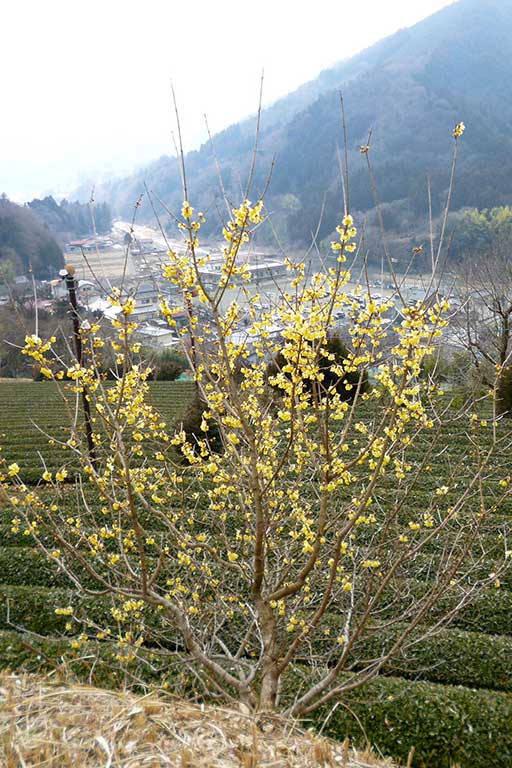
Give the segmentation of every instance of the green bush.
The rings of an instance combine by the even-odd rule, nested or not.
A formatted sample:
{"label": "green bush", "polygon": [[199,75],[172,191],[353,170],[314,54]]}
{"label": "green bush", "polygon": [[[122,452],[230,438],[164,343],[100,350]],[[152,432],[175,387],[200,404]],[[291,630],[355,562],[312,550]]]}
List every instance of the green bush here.
{"label": "green bush", "polygon": [[170,350],[165,350],[151,357],[150,363],[152,370],[151,379],[157,381],[174,381],[185,371],[189,369],[188,361],[184,355]]}
{"label": "green bush", "polygon": [[[0,547],[0,571],[2,582],[10,586],[17,586],[21,585],[70,588],[74,586],[72,581],[60,570],[57,563],[46,556],[38,550],[28,547]],[[85,580],[85,585],[91,586],[91,578]],[[34,545],[32,537],[25,537],[30,542]]]}
{"label": "green bush", "polygon": [[378,678],[359,689],[347,693],[339,700],[314,713],[313,726],[323,727],[323,733],[341,741],[349,736],[362,745],[367,740],[384,753],[404,763],[412,746],[416,747],[412,768],[451,768],[455,765],[465,768],[509,768],[512,764],[512,695],[487,691],[476,691],[467,688],[420,682],[407,682],[399,678]]}
{"label": "green bush", "polygon": [[[512,638],[505,636],[494,636],[477,632],[469,632],[454,628],[446,628],[427,639],[416,643],[403,654],[387,662],[383,673],[452,684],[460,684],[481,688],[485,687],[512,691]],[[8,620],[18,627],[45,635],[62,632],[66,620],[54,612],[56,607],[75,606],[78,613],[102,625],[114,623],[110,615],[111,601],[99,598],[80,598],[74,591],[64,588],[69,585],[64,574],[59,573],[55,564],[27,550],[18,550],[10,561],[0,548],[0,568],[6,566],[10,584],[0,588],[0,628],[9,628]],[[357,646],[356,659],[378,657],[389,649],[400,627],[382,631]],[[313,651],[323,652],[328,639],[319,634],[312,637]],[[326,621],[333,632],[342,629],[343,618],[332,614]],[[95,586],[89,576],[84,579],[86,586]],[[148,618],[148,627],[155,626],[155,621]]]}
{"label": "green bush", "polygon": [[[452,626],[469,631],[484,631],[490,634],[512,634],[512,592],[508,590],[489,587],[472,598],[454,617]],[[463,595],[460,587],[445,592],[431,609],[428,617],[429,621],[434,621],[455,607],[459,602]],[[411,579],[407,579],[407,586],[413,596],[419,598],[424,594],[429,585],[424,582]],[[396,611],[396,604],[393,604],[390,612],[393,616]]]}
{"label": "green bush", "polygon": [[110,612],[112,602],[102,598],[81,597],[74,591],[68,589],[26,586],[16,586],[0,585],[0,629],[7,629],[15,627],[42,635],[57,635],[65,631],[65,625],[69,618],[55,613],[55,609],[71,606],[75,609],[77,613],[101,624],[112,623]]}
{"label": "green bush", "polygon": [[[193,446],[194,450],[198,449],[198,445],[199,441],[207,439],[211,449],[218,452],[222,451],[222,440],[220,431],[217,425],[209,419],[208,426],[208,433],[200,429],[203,422],[203,414],[206,409],[206,405],[200,394],[196,393],[183,417],[175,423],[175,428],[181,429],[185,432],[188,442]],[[185,461],[185,457],[180,457]]]}
{"label": "green bush", "polygon": [[[347,346],[338,333],[331,333],[328,338],[326,348],[328,354],[335,356],[332,361],[327,354],[320,354],[318,361],[319,368],[324,376],[321,386],[327,390],[334,386],[343,400],[352,401],[357,391],[358,383],[360,393],[368,392],[369,384],[368,375],[366,371],[359,385],[361,371],[353,372],[347,372],[342,378],[331,370],[333,365],[342,365],[347,358],[349,351]],[[267,378],[274,376],[280,371],[287,362],[282,352],[278,352],[267,368]],[[305,380],[305,385],[310,380]]]}
{"label": "green bush", "polygon": [[[416,643],[396,657],[389,660],[383,669],[383,674],[453,685],[460,685],[476,688],[485,688],[512,692],[512,637],[465,631],[453,627],[449,627],[438,631],[431,636]],[[358,658],[366,658],[377,657],[390,647],[399,630],[381,632],[378,636],[364,642],[358,649]],[[413,634],[409,640],[414,640],[426,631],[427,627],[421,627],[419,632]]]}
{"label": "green bush", "polygon": [[[0,631],[0,668],[35,673],[42,673],[59,669],[65,676],[65,681],[84,681],[107,688],[119,688],[131,683],[133,688],[148,685],[161,686],[178,675],[171,664],[167,663],[165,668],[155,662],[155,655],[151,653],[143,654],[132,664],[121,664],[115,659],[119,651],[112,642],[87,641],[78,651],[71,648],[69,638],[46,638],[36,637],[12,630]],[[135,685],[135,679],[139,681],[139,685]]]}
{"label": "green bush", "polygon": [[[117,622],[112,618],[111,609],[120,604],[113,597],[103,596],[82,595],[73,590],[57,587],[50,587],[19,585],[2,585],[0,587],[0,630],[14,628],[47,637],[58,636],[66,633],[65,625],[69,621],[73,621],[73,634],[82,632],[95,634],[97,630],[104,630],[110,627],[117,635],[118,631]],[[158,644],[160,640],[162,623],[166,620],[158,613],[150,612],[144,607],[142,611],[146,630],[144,635],[148,645]],[[165,648],[173,650],[176,646],[177,640],[167,624],[165,630]],[[81,623],[77,624],[67,616],[55,613],[56,609],[69,607],[74,608],[74,615]],[[129,624],[123,624],[124,631],[128,628]]]}

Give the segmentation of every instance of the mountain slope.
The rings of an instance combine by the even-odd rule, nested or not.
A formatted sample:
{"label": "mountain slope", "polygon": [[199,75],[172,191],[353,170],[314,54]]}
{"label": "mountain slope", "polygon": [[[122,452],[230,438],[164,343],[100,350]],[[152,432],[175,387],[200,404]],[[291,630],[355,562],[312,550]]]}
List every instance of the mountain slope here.
{"label": "mountain slope", "polygon": [[109,233],[111,229],[111,218],[110,211],[106,203],[96,206],[92,215],[90,205],[77,202],[73,202],[63,199],[59,204],[52,196],[48,196],[43,199],[35,199],[28,203],[28,206],[46,226],[58,241],[64,244],[69,240],[92,236],[94,227],[99,234]]}
{"label": "mountain slope", "polygon": [[[276,160],[267,201],[281,238],[287,242],[307,242],[317,226],[320,209],[326,199],[319,238],[327,237],[333,229],[342,207],[337,148],[342,142],[339,90],[343,90],[348,123],[352,208],[361,211],[371,210],[375,204],[364,157],[357,150],[373,129],[371,156],[381,200],[392,227],[422,219],[427,209],[426,176],[431,175],[434,213],[442,207],[447,189],[452,148],[451,129],[459,119],[469,127],[463,139],[453,207],[488,206],[512,203],[512,0],[461,0],[412,27],[401,31],[324,73],[263,112],[254,196],[263,188],[274,156]],[[123,216],[129,214],[146,180],[148,187],[171,208],[178,208],[182,195],[177,160],[163,157],[131,178],[119,181],[101,192]],[[225,188],[238,199],[250,164],[254,137],[254,118],[217,134],[212,141],[223,171]],[[187,156],[189,198],[201,208],[210,208],[221,198],[211,142]],[[147,205],[141,216],[150,215]]]}
{"label": "mountain slope", "polygon": [[8,269],[18,274],[27,271],[31,266],[37,278],[48,278],[55,277],[63,263],[63,254],[55,239],[43,222],[27,207],[23,207],[11,202],[3,196],[0,200],[0,266],[2,270]]}

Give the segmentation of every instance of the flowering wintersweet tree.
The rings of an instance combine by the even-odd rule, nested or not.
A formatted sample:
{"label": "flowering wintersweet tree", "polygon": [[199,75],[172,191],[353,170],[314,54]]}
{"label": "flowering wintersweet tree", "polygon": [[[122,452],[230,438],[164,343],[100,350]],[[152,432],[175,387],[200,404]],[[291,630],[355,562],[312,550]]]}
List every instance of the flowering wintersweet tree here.
{"label": "flowering wintersweet tree", "polygon": [[[456,418],[467,422],[468,450],[439,479],[431,475],[448,407],[436,385],[419,374],[447,324],[445,301],[406,307],[390,322],[391,302],[378,303],[364,290],[362,303],[348,295],[347,254],[356,250],[357,230],[348,212],[339,224],[330,268],[307,276],[305,263],[288,260],[289,281],[275,305],[266,312],[250,288],[250,263],[240,261],[240,249],[265,218],[263,203],[244,200],[224,227],[225,244],[216,286],[202,280],[210,257],[197,254],[203,218],[185,201],[179,220],[185,247],[169,254],[163,273],[182,298],[181,306],[162,301],[162,312],[173,327],[176,314],[186,308],[188,323],[181,331],[203,409],[199,434],[189,435],[179,424],[170,429],[148,398],[150,369],[133,361],[134,298],[111,297],[120,306],[113,345],[120,375],[112,383],[103,380],[97,360],[103,343],[96,326],[82,328],[83,361],[67,371],[68,383],[57,382],[73,421],[66,448],[78,456],[84,470],[76,478],[76,510],[62,510],[70,479],[65,465],[53,476],[47,469],[42,478],[46,493],[21,482],[18,465],[5,465],[4,485],[17,512],[12,525],[25,528],[85,593],[111,597],[110,620],[76,615],[71,607],[63,607],[76,650],[90,636],[115,640],[123,663],[156,655],[180,663],[200,693],[242,703],[252,710],[281,710],[298,717],[368,681],[386,667],[390,659],[448,623],[482,589],[497,586],[509,552],[493,551],[493,573],[476,566],[472,553],[490,516],[510,493],[509,484],[491,462],[505,440],[496,421],[460,412]],[[52,354],[52,342],[29,337],[24,351],[38,362],[46,378],[56,380],[62,375],[60,363]],[[93,421],[94,461],[65,389],[88,398]],[[350,318],[349,339],[342,359],[328,346],[340,309]],[[493,503],[484,502],[483,484],[493,487]]]}

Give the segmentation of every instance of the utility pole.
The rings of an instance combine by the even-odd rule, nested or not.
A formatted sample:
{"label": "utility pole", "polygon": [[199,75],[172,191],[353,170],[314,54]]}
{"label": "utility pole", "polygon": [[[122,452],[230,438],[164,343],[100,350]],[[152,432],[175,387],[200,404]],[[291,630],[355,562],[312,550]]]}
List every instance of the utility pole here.
{"label": "utility pole", "polygon": [[[75,268],[70,265],[66,265],[64,269],[60,270],[59,275],[65,282],[68,293],[72,319],[76,358],[80,368],[83,364],[83,349],[80,331],[80,320],[78,312],[77,293],[76,294],[77,284],[75,277]],[[94,468],[97,461],[93,438],[92,422],[87,387],[82,384],[82,399],[86,436],[88,448],[88,452],[91,463]]]}

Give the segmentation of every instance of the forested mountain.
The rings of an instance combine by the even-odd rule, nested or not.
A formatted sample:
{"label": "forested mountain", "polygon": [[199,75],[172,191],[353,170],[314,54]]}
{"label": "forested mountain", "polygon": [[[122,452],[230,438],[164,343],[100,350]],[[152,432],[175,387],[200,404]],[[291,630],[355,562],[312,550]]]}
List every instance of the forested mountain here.
{"label": "forested mountain", "polygon": [[31,267],[36,277],[44,279],[54,277],[63,265],[63,256],[62,251],[55,239],[43,222],[28,208],[11,202],[3,195],[0,199],[0,269],[12,275],[24,273]]}
{"label": "forested mountain", "polygon": [[104,234],[110,232],[111,226],[111,216],[109,207],[107,203],[103,203],[94,206],[93,213],[87,203],[71,202],[65,199],[58,204],[51,195],[43,199],[35,199],[28,203],[29,208],[46,224],[54,236],[63,244],[70,240],[93,235],[94,226],[98,234]]}
{"label": "forested mountain", "polygon": [[[350,193],[352,210],[370,213],[368,220],[371,227],[374,200],[365,157],[358,151],[373,130],[370,155],[387,228],[396,232],[424,227],[427,208],[427,174],[431,179],[434,216],[443,207],[448,187],[452,147],[451,132],[455,123],[462,119],[468,127],[460,146],[460,159],[452,208],[471,206],[485,208],[512,203],[512,0],[461,0],[412,27],[401,31],[328,71],[263,112],[253,198],[264,188],[274,156],[276,161],[267,198],[278,237],[285,243],[306,243],[315,231],[324,205],[318,240],[330,237],[342,209],[337,150],[343,143],[339,94],[342,89],[346,108],[351,179]],[[111,202],[116,212],[128,216],[145,184],[171,208],[178,209],[182,195],[178,161],[164,156],[135,175],[99,190],[100,197]],[[212,141],[222,169],[224,185],[235,200],[239,199],[251,160],[255,122],[253,118],[217,134]],[[220,196],[214,153],[210,142],[187,156],[189,196],[194,205],[210,212],[210,220],[215,220]],[[147,202],[140,212],[141,218],[152,216]]]}

